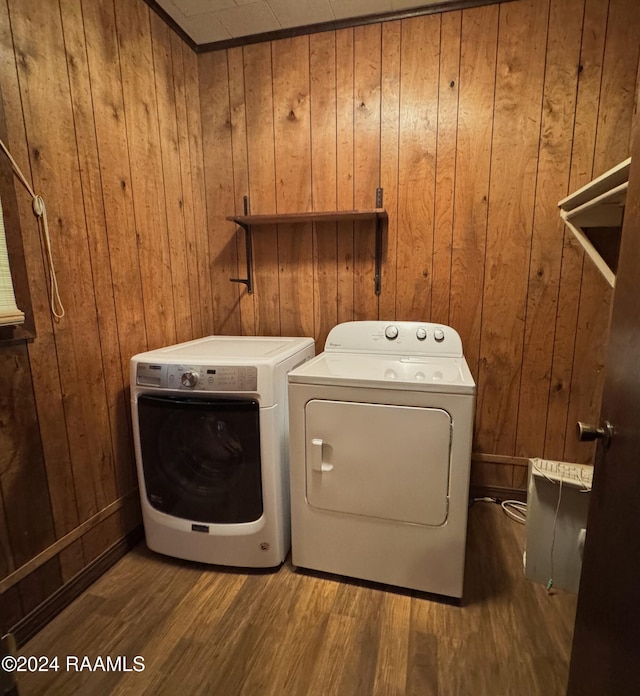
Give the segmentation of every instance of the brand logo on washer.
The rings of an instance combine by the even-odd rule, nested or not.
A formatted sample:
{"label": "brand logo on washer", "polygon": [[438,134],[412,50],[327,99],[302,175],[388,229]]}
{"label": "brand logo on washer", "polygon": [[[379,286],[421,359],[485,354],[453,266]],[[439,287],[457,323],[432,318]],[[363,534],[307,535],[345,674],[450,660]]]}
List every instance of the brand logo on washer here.
{"label": "brand logo on washer", "polygon": [[270,544],[267,542],[262,542],[260,545],[260,549],[263,551],[268,551],[270,548]]}

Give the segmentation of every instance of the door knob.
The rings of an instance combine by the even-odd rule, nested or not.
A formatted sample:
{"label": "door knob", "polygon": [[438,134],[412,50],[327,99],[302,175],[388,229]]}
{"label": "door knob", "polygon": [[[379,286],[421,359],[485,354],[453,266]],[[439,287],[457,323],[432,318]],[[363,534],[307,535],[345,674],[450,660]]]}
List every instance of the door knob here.
{"label": "door knob", "polygon": [[613,436],[613,426],[608,421],[604,421],[600,427],[578,421],[577,424],[577,436],[580,441],[592,441],[598,439],[602,439],[605,446],[608,446]]}

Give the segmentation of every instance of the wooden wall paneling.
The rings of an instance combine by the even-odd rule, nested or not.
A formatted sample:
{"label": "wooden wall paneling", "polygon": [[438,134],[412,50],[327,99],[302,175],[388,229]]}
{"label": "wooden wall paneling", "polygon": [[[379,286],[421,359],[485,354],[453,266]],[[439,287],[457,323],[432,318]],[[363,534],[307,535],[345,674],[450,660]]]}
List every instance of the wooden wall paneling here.
{"label": "wooden wall paneling", "polygon": [[196,246],[200,309],[203,323],[202,335],[214,334],[214,309],[212,283],[213,263],[210,257],[209,246],[210,231],[207,226],[207,211],[203,146],[203,135],[198,56],[182,43],[183,64],[184,66],[189,139],[189,166],[191,177],[193,196],[193,214],[195,221]]}
{"label": "wooden wall paneling", "polygon": [[460,333],[466,358],[476,381],[478,377],[482,312],[482,290],[484,282],[485,251],[495,77],[498,16],[498,6],[487,6],[463,11],[461,32],[459,98],[458,105],[458,124],[454,192],[455,205],[453,232],[451,269],[450,324]]}
{"label": "wooden wall paneling", "polygon": [[379,318],[387,320],[396,319],[396,297],[398,277],[397,259],[398,249],[398,195],[399,181],[398,177],[400,112],[400,73],[402,25],[401,21],[383,22],[382,29],[381,104],[381,145],[380,180],[384,195],[383,203],[388,215],[385,235],[383,230],[383,259],[381,275],[381,292],[379,300]]}
{"label": "wooden wall paneling", "polygon": [[147,349],[147,342],[135,218],[134,213],[129,151],[127,136],[115,12],[113,3],[104,1],[97,3],[90,0],[83,0],[82,11],[98,154],[112,283],[116,312],[123,380],[126,386],[129,381],[129,362],[132,355]]}
{"label": "wooden wall paneling", "polygon": [[38,568],[18,584],[18,588],[22,603],[23,614],[26,615],[37,607],[55,592],[62,584],[59,567],[59,561],[57,556]]}
{"label": "wooden wall paneling", "polygon": [[187,259],[187,242],[183,208],[184,204],[182,188],[175,89],[173,74],[174,70],[170,36],[171,30],[168,26],[155,12],[151,12],[150,17],[153,63],[153,72],[158,112],[158,125],[160,137],[160,150],[164,188],[165,209],[170,258],[171,281],[175,319],[176,341],[183,342],[192,339],[193,334],[189,274]]}
{"label": "wooden wall paneling", "polygon": [[402,21],[399,154],[398,193],[398,272],[400,276],[396,292],[396,312],[399,319],[428,321],[431,316],[431,304],[434,233],[436,148],[438,115],[438,88],[440,41],[440,15],[428,15]]}
{"label": "wooden wall paneling", "polygon": [[[187,109],[186,81],[183,49],[189,51],[175,32],[170,32],[171,51],[173,68],[173,77],[179,159],[181,190],[181,211],[183,219],[185,238],[185,249],[188,277],[192,338],[196,338],[205,335],[201,298],[206,299],[200,285],[200,269],[203,264],[200,258],[197,240],[194,206],[193,175],[191,164],[191,153],[189,127],[189,117]],[[199,234],[208,238],[205,231],[200,229]],[[204,264],[208,274],[208,264]]]}
{"label": "wooden wall paneling", "polygon": [[440,41],[440,63],[439,67],[435,189],[435,199],[432,274],[431,322],[449,324],[449,309],[451,289],[451,270],[453,223],[455,199],[457,128],[460,69],[461,12],[450,12],[441,14]]}
{"label": "wooden wall paneling", "polygon": [[559,286],[565,226],[558,213],[557,202],[568,194],[569,179],[578,76],[578,69],[584,0],[551,0],[544,83],[542,123],[538,159],[533,228],[527,297],[524,348],[520,389],[515,454],[529,457],[544,456],[544,448]]}
{"label": "wooden wall paneling", "polygon": [[495,487],[510,489],[512,487],[514,476],[514,469],[513,465],[506,465],[501,463],[483,462],[474,461],[471,466],[470,487],[490,488]]}
{"label": "wooden wall paneling", "polygon": [[[309,60],[309,36],[303,36],[272,42],[275,155],[276,185],[276,208],[279,213],[307,211],[312,210],[311,193],[311,150]],[[314,309],[312,225],[308,224],[278,225],[278,254],[280,294],[289,300],[280,306],[281,331],[283,335],[314,336]]]}
{"label": "wooden wall paneling", "polygon": [[[44,269],[39,229],[33,214],[30,197],[25,193],[21,185],[17,183],[16,190],[26,263],[30,286],[37,340],[30,343],[28,349],[42,445],[45,458],[51,503],[56,533],[59,537],[78,525],[78,513],[64,412],[58,405],[62,403],[62,396],[47,288],[48,284]],[[26,176],[30,177],[30,161],[20,93],[8,5],[4,1],[0,6],[0,35],[2,68],[0,72],[0,82],[8,133],[7,145]],[[82,568],[84,561],[82,543],[78,542],[61,557],[64,576],[69,577]]]}
{"label": "wooden wall paneling", "polygon": [[[4,578],[16,569],[15,563],[9,537],[8,526],[8,520],[3,498],[3,492],[0,484],[0,578]],[[0,433],[2,440],[6,437],[4,433]]]}
{"label": "wooden wall paneling", "polygon": [[524,324],[535,189],[549,3],[532,1],[500,5],[499,32],[487,236],[487,253],[484,284],[478,405],[476,418],[477,448],[484,453],[514,454],[524,333]]}
{"label": "wooden wall paneling", "polygon": [[[354,115],[355,105],[354,82],[354,28],[336,30],[336,128],[337,146],[336,155],[337,177],[337,204],[339,210],[350,210],[354,208]],[[337,323],[354,320],[354,223],[342,222],[337,224]],[[319,353],[323,346],[316,346]]]}
{"label": "wooden wall paneling", "polygon": [[594,162],[593,177],[598,176],[625,159],[630,155],[631,128],[635,104],[635,92],[640,46],[638,39],[637,28],[640,21],[640,4],[633,0],[610,0],[603,61],[603,74],[600,96],[600,105]]}
{"label": "wooden wall paneling", "polygon": [[153,52],[150,31],[149,8],[140,2],[131,3],[124,0],[115,0],[119,50],[130,160],[136,233],[138,243],[148,350],[176,343],[175,309],[173,300],[170,251],[165,207],[166,203],[162,177],[162,166],[157,99],[153,79]]}
{"label": "wooden wall paneling", "polygon": [[[634,3],[626,3],[621,0],[610,0],[607,19],[600,84],[600,98],[596,125],[592,177],[597,176],[627,157],[630,127],[634,103],[633,91],[636,81],[639,49],[636,30],[631,29],[640,19],[640,8]],[[575,421],[598,422],[603,384],[608,332],[613,291],[585,255],[584,261],[574,348],[567,415],[567,435],[563,453],[566,460],[591,463],[595,455],[595,444],[578,443],[575,436]]]}
{"label": "wooden wall paneling", "polygon": [[[0,411],[3,415],[0,430],[0,495],[3,502],[5,527],[0,534],[2,548],[10,553],[3,563],[3,577],[23,564],[54,541],[55,534],[42,448],[38,432],[38,424],[27,348],[24,343],[4,346],[0,349]],[[25,506],[21,491],[29,491],[30,504]]]}
{"label": "wooden wall paneling", "polygon": [[226,50],[202,55],[201,59],[202,73],[200,96],[203,112],[203,142],[205,157],[205,174],[210,258],[215,271],[212,276],[212,283],[216,332],[229,335],[238,335],[241,331],[239,309],[239,295],[243,286],[230,282],[230,278],[244,277],[245,270],[238,267],[235,226],[224,219],[235,211],[231,131],[231,117],[229,107],[229,88]]}
{"label": "wooden wall paneling", "polygon": [[[310,35],[310,100],[312,204],[315,211],[337,210],[337,123],[336,38],[335,31]],[[337,304],[338,288],[337,265],[337,223],[315,223],[313,233],[314,280],[314,337],[319,347],[324,346],[329,330],[337,324],[338,310]]]}
{"label": "wooden wall paneling", "polygon": [[134,491],[115,512],[83,534],[83,541],[96,549],[102,547],[100,553],[86,560],[89,562],[94,559],[128,534],[142,523],[139,495]]}
{"label": "wooden wall paneling", "polygon": [[560,282],[555,328],[552,365],[550,380],[550,389],[546,417],[544,456],[549,459],[562,460],[564,456],[565,440],[575,436],[571,430],[567,431],[567,416],[572,378],[573,358],[577,328],[578,314],[584,259],[584,251],[576,240],[570,238],[571,232],[566,230],[564,235]]}
{"label": "wooden wall paneling", "polygon": [[[250,212],[256,214],[267,214],[276,212],[274,132],[274,109],[273,100],[271,43],[244,46],[244,64],[248,163],[249,175],[249,196]],[[264,226],[253,235],[253,253],[255,292],[256,334],[261,335],[281,335],[279,278],[278,273],[278,239],[276,226]]]}
{"label": "wooden wall paneling", "polygon": [[[81,3],[77,0],[60,7],[61,11],[79,163],[80,179],[84,206],[92,276],[95,293],[99,335],[109,420],[109,431],[114,457],[115,491],[111,483],[107,483],[114,498],[135,486],[135,466],[133,461],[129,403],[126,396],[114,295],[110,253],[108,239],[92,96]],[[117,539],[107,539],[103,542],[108,545]],[[94,553],[100,553],[103,549],[98,547]]]}
{"label": "wooden wall paneling", "polygon": [[[12,13],[12,27],[17,53],[26,58],[17,62],[27,136],[32,155],[31,162],[34,188],[44,193],[51,222],[52,249],[66,314],[55,326],[55,338],[69,446],[80,521],[86,519],[116,497],[113,447],[111,442],[108,405],[96,313],[96,293],[91,265],[72,106],[59,9],[49,5],[43,6],[34,2],[20,2],[20,12]],[[49,403],[49,408],[60,408],[59,403]]]}
{"label": "wooden wall paneling", "polygon": [[[244,56],[242,48],[238,47],[227,51],[231,124],[233,173],[234,183],[235,214],[244,214],[244,196],[248,195],[249,190],[245,92],[244,75]],[[256,335],[254,298],[256,293],[249,294],[245,286],[240,286],[240,309],[241,331],[243,335]],[[244,277],[247,265],[246,240],[243,230],[236,235],[236,244],[238,260],[238,273]],[[257,235],[261,232],[256,230]]]}
{"label": "wooden wall paneling", "polygon": [[24,614],[21,601],[20,592],[18,587],[13,587],[0,595],[0,629],[4,636],[7,631],[21,620]]}
{"label": "wooden wall paneling", "polygon": [[[568,431],[567,415],[569,404],[574,351],[576,338],[584,253],[569,231],[565,229],[551,373],[551,387],[548,401],[544,456],[553,459],[563,459],[566,439],[575,437],[572,424]],[[586,0],[585,4],[578,76],[578,86],[573,134],[569,183],[569,192],[577,190],[592,179],[604,46],[604,39],[608,10],[608,3],[597,0]]]}
{"label": "wooden wall paneling", "polygon": [[[374,208],[376,191],[380,184],[381,63],[381,24],[354,27],[354,170],[354,208]],[[370,222],[355,222],[354,227],[354,320],[374,320],[378,318],[378,297],[375,293],[374,279],[375,273],[375,226]]]}
{"label": "wooden wall paneling", "polygon": [[573,364],[570,396],[567,414],[566,438],[563,459],[570,462],[593,463],[597,442],[585,443],[579,442],[575,434],[577,420],[598,424],[604,381],[604,368],[611,310],[613,295],[613,291],[596,267],[586,257],[583,271]]}

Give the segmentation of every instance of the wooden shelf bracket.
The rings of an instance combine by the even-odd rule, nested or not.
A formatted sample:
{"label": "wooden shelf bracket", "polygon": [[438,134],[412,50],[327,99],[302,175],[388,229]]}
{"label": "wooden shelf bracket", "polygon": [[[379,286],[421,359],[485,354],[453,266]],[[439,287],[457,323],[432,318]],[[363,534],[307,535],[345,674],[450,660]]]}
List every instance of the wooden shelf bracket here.
{"label": "wooden shelf bracket", "polygon": [[252,254],[252,226],[318,222],[350,222],[370,220],[375,221],[375,255],[374,288],[376,296],[381,293],[382,256],[383,236],[383,225],[388,218],[386,211],[382,208],[383,198],[383,188],[376,188],[376,209],[296,213],[282,213],[270,215],[250,215],[249,210],[248,196],[243,197],[244,214],[240,216],[228,216],[226,220],[234,222],[244,230],[245,236],[247,269],[245,278],[230,278],[231,282],[246,284],[248,293],[253,293]]}

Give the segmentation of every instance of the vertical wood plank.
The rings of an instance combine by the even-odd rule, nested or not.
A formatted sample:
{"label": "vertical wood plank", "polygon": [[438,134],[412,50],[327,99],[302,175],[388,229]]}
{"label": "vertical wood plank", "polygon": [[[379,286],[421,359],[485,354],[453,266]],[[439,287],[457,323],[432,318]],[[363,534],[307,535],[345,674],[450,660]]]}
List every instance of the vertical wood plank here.
{"label": "vertical wood plank", "polygon": [[500,5],[497,72],[487,234],[487,258],[484,282],[478,405],[476,424],[478,448],[484,452],[501,452],[511,455],[515,450],[515,437],[524,334],[524,319],[536,174],[538,142],[540,133],[542,90],[549,3],[530,2]]}
{"label": "vertical wood plank", "polygon": [[584,0],[552,0],[549,18],[549,30],[543,100],[543,111],[537,176],[527,304],[522,376],[519,401],[516,446],[516,455],[528,457],[543,456],[556,321],[557,305],[563,249],[564,225],[558,214],[557,202],[568,194],[571,156],[571,149],[577,90],[579,56],[581,40],[581,18],[584,11]]}
{"label": "vertical wood plank", "polygon": [[440,16],[428,15],[402,21],[402,37],[401,60],[398,209],[399,244],[397,262],[402,274],[402,282],[397,286],[396,311],[399,319],[428,321],[431,316],[431,300],[434,229],[436,145],[438,110],[438,87],[440,40]]}
{"label": "vertical wood plank", "polygon": [[[276,192],[276,210],[281,213],[311,210],[311,155],[309,89],[309,37],[302,36],[272,42]],[[310,224],[278,225],[278,254],[280,295],[288,298],[288,302],[280,305],[281,330],[283,335],[314,336],[312,228]]]}
{"label": "vertical wood plank", "polygon": [[437,146],[433,253],[431,321],[448,325],[451,284],[451,268],[456,162],[457,126],[460,69],[461,12],[450,12],[441,14],[440,57],[438,92]]}
{"label": "vertical wood plank", "polygon": [[201,86],[200,97],[203,110],[203,142],[205,157],[205,173],[207,197],[207,212],[210,256],[215,269],[212,279],[216,331],[228,335],[237,335],[241,332],[239,310],[239,284],[230,282],[230,278],[244,277],[244,269],[238,269],[235,226],[224,219],[235,209],[233,185],[233,170],[231,132],[231,117],[229,109],[229,88],[226,50],[201,55]]}
{"label": "vertical wood plank", "polygon": [[[244,214],[244,197],[249,193],[245,95],[244,72],[244,60],[242,48],[232,48],[228,52],[229,91],[233,156],[233,165],[235,210],[236,214]],[[256,333],[255,320],[254,294],[249,294],[244,286],[241,286],[240,299],[240,308],[241,330],[243,334],[253,335]],[[236,235],[238,262],[238,272],[244,276],[247,263],[246,252],[246,243],[243,232]]]}
{"label": "vertical wood plank", "polygon": [[[40,433],[49,483],[49,490],[56,534],[62,536],[78,525],[78,512],[63,408],[56,407],[62,402],[62,396],[48,295],[38,226],[34,218],[30,200],[21,187],[16,190],[26,265],[31,284],[32,307],[38,340],[31,342],[28,349]],[[8,134],[7,145],[26,176],[30,176],[30,163],[25,122],[22,107],[8,5],[4,1],[0,6],[0,59],[2,66],[0,73],[0,90],[2,94]],[[78,542],[62,555],[64,575],[70,577],[81,569],[84,563],[82,545]]]}
{"label": "vertical wood plank", "polygon": [[118,40],[131,170],[135,222],[137,235],[145,315],[145,323],[149,350],[176,343],[175,308],[173,303],[170,251],[165,207],[166,203],[162,177],[162,168],[157,99],[153,83],[148,77],[153,74],[153,58],[148,9],[144,4],[115,0]]}
{"label": "vertical wood plank", "polygon": [[[545,441],[545,458],[563,459],[566,436],[574,437],[567,433],[567,416],[570,394],[574,350],[575,346],[584,253],[569,231],[565,229],[555,330]],[[574,191],[587,183],[592,177],[599,99],[594,95],[599,95],[602,76],[602,65],[604,50],[604,39],[608,10],[608,1],[586,0],[585,4],[578,78],[578,87],[572,144],[569,192]]]}
{"label": "vertical wood plank", "polygon": [[381,168],[380,180],[384,195],[383,204],[388,213],[386,239],[383,234],[383,257],[381,285],[381,293],[379,301],[379,319],[396,319],[396,299],[398,276],[397,258],[398,246],[398,198],[399,180],[398,175],[400,112],[400,71],[402,22],[385,22],[382,27],[381,106]]}
{"label": "vertical wood plank", "polygon": [[[201,269],[203,265],[208,275],[208,253],[203,261],[200,256],[201,245],[197,241],[207,233],[201,229],[196,232],[195,209],[192,162],[187,104],[186,81],[183,51],[190,51],[173,31],[169,36],[173,73],[173,78],[177,133],[177,147],[179,159],[179,168],[181,195],[181,212],[184,229],[184,249],[187,269],[188,299],[190,310],[192,339],[206,335],[203,308],[208,301],[206,285],[201,283]],[[204,248],[209,248],[207,243]]]}
{"label": "vertical wood plank", "polygon": [[141,280],[132,192],[129,150],[126,127],[115,13],[112,2],[83,0],[82,11],[100,172],[100,176],[111,271],[124,384],[129,384],[129,361],[132,355],[147,348]]}
{"label": "vertical wood plank", "polygon": [[[250,212],[268,214],[276,211],[274,135],[274,110],[273,103],[271,46],[268,42],[244,47],[245,89],[245,98],[247,113],[247,140]],[[256,294],[254,301],[256,314],[256,334],[261,335],[279,335],[281,330],[280,311],[280,294],[278,272],[278,238],[275,226],[266,226],[255,234],[253,239]]]}
{"label": "vertical wood plank", "polygon": [[[0,427],[0,494],[3,516],[1,521],[3,529],[0,533],[0,550],[9,552],[0,561],[0,570],[5,576],[54,542],[54,526],[36,414],[27,349],[23,343],[18,345],[4,346],[0,352],[0,411],[3,415]],[[24,505],[23,491],[29,491],[30,505]]]}
{"label": "vertical wood plank", "polygon": [[454,189],[455,204],[451,266],[450,323],[460,334],[468,363],[476,381],[478,374],[482,309],[482,290],[484,282],[485,251],[495,76],[498,15],[497,5],[463,11],[462,18],[456,169]]}
{"label": "vertical wood plank", "polygon": [[187,341],[193,338],[188,264],[187,263],[187,243],[183,210],[184,202],[182,188],[175,89],[174,84],[174,70],[169,27],[155,12],[150,12],[150,22],[155,92],[158,110],[158,124],[160,140],[160,156],[164,189],[164,210],[168,235],[171,281],[175,319],[176,341],[181,342]]}
{"label": "vertical wood plank", "polygon": [[[334,31],[310,35],[310,120],[312,149],[311,158],[312,203],[315,211],[335,210],[337,206],[337,117],[336,94],[336,36]],[[314,278],[314,336],[319,346],[323,346],[329,331],[337,322],[338,311],[337,302],[337,225],[330,223],[316,223],[313,232]]]}
{"label": "vertical wood plank", "polygon": [[[366,26],[359,26],[354,28],[354,95],[355,99],[354,116],[354,205],[356,209],[374,207],[376,191],[380,181],[380,129],[381,107],[381,24],[373,24]],[[372,223],[357,222],[354,226],[354,320],[378,319],[378,297],[374,293],[375,258],[375,229]]]}
{"label": "vertical wood plank", "polygon": [[613,291],[592,262],[585,257],[583,273],[572,370],[571,388],[567,414],[567,423],[563,457],[566,461],[582,463],[593,463],[597,442],[583,443],[578,441],[575,435],[576,424],[578,420],[590,423],[597,423],[599,419],[604,381],[604,367],[606,356],[606,349],[613,295]]}
{"label": "vertical wood plank", "polygon": [[203,324],[203,336],[214,333],[214,310],[212,285],[213,263],[209,251],[209,232],[207,228],[207,212],[204,168],[202,110],[200,102],[198,56],[184,44],[182,50],[185,75],[185,85],[189,140],[189,162],[191,174],[193,197],[193,214],[195,222],[195,245],[196,249],[200,307]]}
{"label": "vertical wood plank", "polygon": [[631,127],[635,104],[635,92],[640,46],[638,39],[637,27],[640,22],[640,4],[631,0],[610,0],[604,51],[597,133],[592,176],[596,177],[630,156]]}
{"label": "vertical wood plank", "polygon": [[59,8],[48,5],[44,7],[35,2],[21,2],[19,12],[11,5],[12,28],[17,49],[26,59],[19,64],[19,78],[35,188],[45,192],[51,224],[52,247],[62,296],[68,314],[56,324],[55,338],[63,395],[64,411],[80,519],[87,519],[116,497],[114,457],[110,434],[108,406],[96,311],[96,291],[92,271],[72,107]]}
{"label": "vertical wood plank", "polygon": [[95,290],[98,325],[107,401],[116,480],[114,498],[131,490],[135,485],[135,471],[132,453],[132,442],[129,405],[124,393],[125,379],[122,367],[124,361],[121,355],[111,267],[111,259],[107,232],[102,179],[100,168],[93,100],[81,3],[77,1],[60,6],[68,68],[70,90],[79,160],[79,167],[88,237],[92,277]]}
{"label": "vertical wood plank", "polygon": [[[339,210],[351,210],[354,206],[354,58],[354,29],[350,28],[336,31],[336,108],[337,150],[336,154],[337,164],[337,201]],[[338,223],[337,228],[337,246],[338,268],[337,289],[338,323],[354,320],[354,223]]]}

